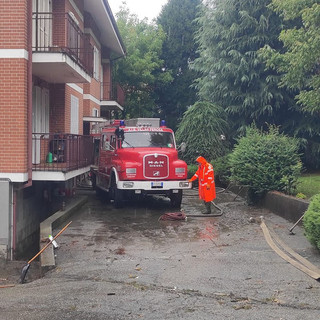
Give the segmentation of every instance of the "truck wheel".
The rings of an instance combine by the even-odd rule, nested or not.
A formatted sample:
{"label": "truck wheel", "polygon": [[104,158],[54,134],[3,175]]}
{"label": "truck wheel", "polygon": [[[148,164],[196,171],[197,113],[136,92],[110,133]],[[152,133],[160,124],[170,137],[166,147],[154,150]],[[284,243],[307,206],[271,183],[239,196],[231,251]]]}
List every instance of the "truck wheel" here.
{"label": "truck wheel", "polygon": [[182,190],[179,190],[178,193],[172,193],[170,197],[171,203],[171,207],[175,208],[179,208],[181,207],[182,197]]}
{"label": "truck wheel", "polygon": [[119,208],[123,207],[123,191],[118,189],[116,183],[116,181],[114,177],[112,177],[111,185],[110,190],[110,195],[114,202],[114,206],[115,208]]}

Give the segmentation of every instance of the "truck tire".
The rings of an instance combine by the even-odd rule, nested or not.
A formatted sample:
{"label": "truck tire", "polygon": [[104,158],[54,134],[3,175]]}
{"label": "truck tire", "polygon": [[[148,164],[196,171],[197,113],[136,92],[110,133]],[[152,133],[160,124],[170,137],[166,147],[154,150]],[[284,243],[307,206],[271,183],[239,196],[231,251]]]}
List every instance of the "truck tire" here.
{"label": "truck tire", "polygon": [[123,207],[123,191],[117,188],[116,181],[114,176],[112,176],[111,184],[110,189],[110,197],[113,201],[114,206],[115,208],[119,208]]}
{"label": "truck tire", "polygon": [[179,190],[178,193],[172,193],[170,197],[171,203],[171,207],[174,208],[179,208],[181,207],[182,197],[182,190]]}

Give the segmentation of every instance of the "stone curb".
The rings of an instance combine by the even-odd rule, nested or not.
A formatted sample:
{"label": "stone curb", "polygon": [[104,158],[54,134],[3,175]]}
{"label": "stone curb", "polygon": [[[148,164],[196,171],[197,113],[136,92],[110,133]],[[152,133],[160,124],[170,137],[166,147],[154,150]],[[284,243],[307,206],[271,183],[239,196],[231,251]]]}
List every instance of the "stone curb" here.
{"label": "stone curb", "polygon": [[[82,195],[82,197],[73,201],[68,205],[66,206],[65,210],[60,210],[45,220],[40,224],[40,250],[47,244],[41,241],[41,239],[48,239],[48,235],[52,235],[52,231],[57,228],[63,223],[80,207],[87,201],[88,197]],[[53,245],[50,245],[40,256],[40,260],[41,270],[45,271],[49,270],[55,267],[55,257]]]}
{"label": "stone curb", "polygon": [[282,192],[272,191],[267,193],[265,197],[262,199],[261,204],[263,207],[284,218],[290,221],[294,222],[298,221],[300,217],[304,214],[308,207],[310,202],[306,200],[283,194]]}

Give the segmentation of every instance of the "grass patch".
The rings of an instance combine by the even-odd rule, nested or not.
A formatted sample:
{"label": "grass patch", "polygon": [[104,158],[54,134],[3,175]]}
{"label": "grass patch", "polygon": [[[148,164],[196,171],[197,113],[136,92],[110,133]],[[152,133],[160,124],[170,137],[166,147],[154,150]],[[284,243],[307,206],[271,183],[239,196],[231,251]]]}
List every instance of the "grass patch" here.
{"label": "grass patch", "polygon": [[310,199],[313,195],[318,194],[320,193],[320,172],[316,172],[318,173],[307,173],[302,175],[298,178],[297,193],[298,194],[302,194],[306,196],[306,199]]}

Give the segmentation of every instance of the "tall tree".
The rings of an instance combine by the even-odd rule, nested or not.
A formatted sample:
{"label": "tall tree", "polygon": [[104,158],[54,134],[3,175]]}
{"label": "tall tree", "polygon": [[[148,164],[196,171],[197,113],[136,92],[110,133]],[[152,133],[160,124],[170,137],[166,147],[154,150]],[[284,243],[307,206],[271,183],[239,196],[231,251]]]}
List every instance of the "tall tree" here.
{"label": "tall tree", "polygon": [[159,98],[157,102],[159,112],[162,117],[166,119],[169,126],[175,129],[178,121],[181,119],[183,114],[187,107],[193,104],[196,100],[196,90],[190,87],[196,77],[195,71],[189,69],[189,63],[196,58],[196,54],[197,46],[194,40],[194,36],[197,26],[194,21],[200,10],[199,6],[202,0],[169,0],[162,10],[157,21],[162,27],[167,37],[164,42],[161,57],[165,63],[165,70],[170,70],[174,79],[169,83],[165,84],[161,84],[157,87],[156,91]]}
{"label": "tall tree", "polygon": [[198,21],[200,28],[197,34],[200,55],[191,67],[201,73],[195,84],[201,98],[209,100],[222,106],[229,113],[229,120],[233,125],[234,130],[242,131],[248,125],[254,122],[259,126],[264,126],[266,122],[274,124],[279,124],[279,118],[284,118],[285,113],[293,103],[285,90],[277,87],[279,77],[275,71],[267,70],[257,51],[267,43],[277,48],[281,47],[278,37],[281,27],[281,19],[267,6],[271,0],[208,0]]}
{"label": "tall tree", "polygon": [[320,1],[316,0],[303,1],[299,0],[272,0],[274,10],[279,13],[287,20],[301,20],[302,24],[290,29],[282,30],[280,35],[280,39],[284,44],[286,52],[279,52],[276,48],[270,49],[270,53],[268,65],[283,73],[281,84],[299,90],[299,94],[296,97],[299,103],[305,111],[312,113],[319,113],[320,109],[320,38],[319,34],[320,16]]}
{"label": "tall tree", "polygon": [[177,141],[180,143],[185,142],[187,146],[186,151],[182,156],[188,163],[194,163],[196,157],[200,155],[205,157],[209,161],[210,161],[224,155],[228,149],[228,145],[224,138],[228,130],[228,126],[225,113],[223,109],[217,105],[204,101],[198,101],[185,112],[176,133]]}
{"label": "tall tree", "polygon": [[157,98],[154,91],[156,85],[167,83],[171,78],[170,72],[163,70],[164,66],[160,57],[162,46],[165,36],[162,28],[154,24],[149,23],[147,19],[139,20],[137,16],[130,13],[125,3],[117,15],[117,24],[127,51],[127,58],[116,60],[114,67],[114,79],[121,85],[125,92],[126,97],[125,104],[125,113],[126,117],[151,117],[155,115]]}
{"label": "tall tree", "polygon": [[320,16],[320,1],[316,0],[310,0],[306,1],[298,0],[272,0],[272,8],[278,13],[287,21],[291,22],[292,26],[281,31],[279,38],[284,44],[284,50],[280,50],[270,45],[262,49],[262,56],[267,60],[267,66],[277,71],[283,75],[281,79],[280,86],[287,87],[296,91],[297,93],[295,97],[299,105],[297,109],[299,116],[294,127],[293,134],[306,140],[305,161],[308,166],[320,167],[320,102],[320,38],[319,34]]}

